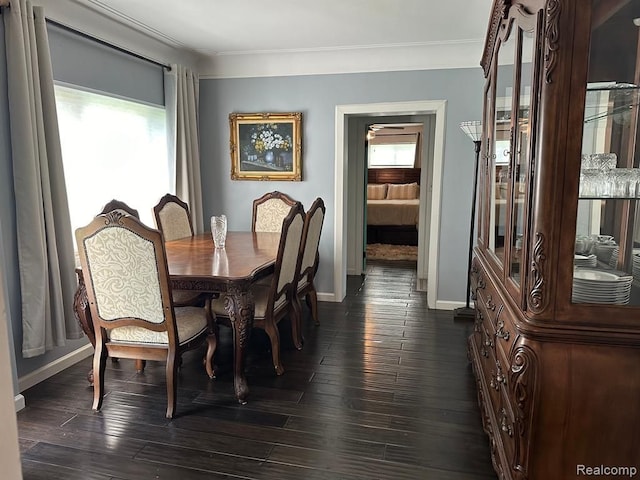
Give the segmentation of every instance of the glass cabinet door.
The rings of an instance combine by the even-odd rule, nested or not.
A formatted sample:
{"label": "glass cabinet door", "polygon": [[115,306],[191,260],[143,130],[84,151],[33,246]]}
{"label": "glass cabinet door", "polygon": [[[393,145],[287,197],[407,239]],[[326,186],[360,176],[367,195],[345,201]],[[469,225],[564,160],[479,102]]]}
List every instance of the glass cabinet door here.
{"label": "glass cabinet door", "polygon": [[[607,17],[593,14],[583,132],[572,291],[572,302],[580,303],[624,305],[640,305],[640,220],[639,216],[640,184],[639,158],[637,153],[640,70],[639,58],[640,12],[640,0],[633,0],[616,9]],[[594,13],[602,3],[594,0],[591,7]]]}
{"label": "glass cabinet door", "polygon": [[521,282],[522,270],[521,266],[522,256],[523,238],[525,234],[525,216],[528,175],[530,156],[529,152],[530,136],[530,116],[532,100],[532,91],[534,68],[534,63],[536,52],[534,33],[519,29],[521,62],[519,64],[519,76],[518,94],[519,98],[514,126],[513,180],[511,219],[510,277],[519,285]]}
{"label": "glass cabinet door", "polygon": [[478,244],[486,248],[488,247],[487,241],[488,237],[487,232],[487,227],[489,220],[489,208],[486,204],[490,197],[488,194],[489,189],[493,188],[493,182],[489,182],[485,173],[489,171],[490,160],[492,157],[492,134],[490,128],[494,119],[492,98],[493,92],[493,88],[491,79],[489,75],[485,89],[485,94],[483,118],[483,136],[481,144],[481,160],[479,166],[479,173],[478,178],[480,195],[478,199],[480,207],[478,214]]}
{"label": "glass cabinet door", "polygon": [[509,186],[511,155],[511,136],[515,48],[515,35],[511,35],[499,45],[495,78],[495,99],[493,123],[492,156],[490,164],[490,196],[488,246],[490,250],[494,252],[499,261],[504,264],[505,241],[507,234],[507,200],[509,196]]}

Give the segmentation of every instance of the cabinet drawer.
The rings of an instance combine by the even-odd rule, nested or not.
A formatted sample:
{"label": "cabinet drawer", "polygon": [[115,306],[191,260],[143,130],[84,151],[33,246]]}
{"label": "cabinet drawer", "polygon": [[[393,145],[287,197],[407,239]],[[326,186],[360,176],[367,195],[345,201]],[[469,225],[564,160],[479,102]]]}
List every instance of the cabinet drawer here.
{"label": "cabinet drawer", "polygon": [[486,381],[494,408],[494,412],[497,419],[501,408],[506,408],[513,417],[513,411],[508,399],[509,385],[509,366],[500,355],[496,352],[491,355],[487,362],[489,364],[486,368]]}
{"label": "cabinet drawer", "polygon": [[493,326],[494,332],[497,316],[501,309],[498,304],[499,300],[498,294],[493,288],[491,284],[486,284],[481,281],[476,291],[475,307],[483,314],[483,321],[489,321]]}
{"label": "cabinet drawer", "polygon": [[503,468],[508,469],[510,465],[515,465],[515,442],[514,437],[516,434],[516,427],[515,420],[508,401],[504,396],[495,413],[496,422],[495,429],[500,436],[507,461]]}
{"label": "cabinet drawer", "polygon": [[[480,273],[476,295],[477,316],[475,330],[482,340],[478,350],[483,354],[485,349],[493,350],[496,360],[487,372],[493,372],[493,379],[497,377],[499,382],[506,382],[510,367],[510,353],[519,335],[514,323],[513,312],[506,306],[502,296],[498,293],[491,282],[484,282]],[[491,379],[487,378],[488,384]]]}
{"label": "cabinet drawer", "polygon": [[[483,376],[488,388],[491,380],[492,374],[495,375],[496,364],[495,360],[494,337],[487,329],[487,325],[480,323],[477,328],[472,337],[472,340],[475,345],[475,350],[477,351],[480,370],[480,374]],[[481,312],[476,312],[481,316]]]}
{"label": "cabinet drawer", "polygon": [[513,319],[510,317],[507,309],[501,309],[496,317],[496,321],[494,326],[495,332],[495,343],[503,351],[505,360],[509,358],[510,352],[517,338],[518,334],[517,330],[515,327]]}
{"label": "cabinet drawer", "polygon": [[[493,351],[486,349],[487,357],[481,354],[477,341],[479,337],[475,335],[471,349],[476,353],[471,355],[477,360],[475,371],[478,389],[478,398],[481,408],[483,428],[490,438],[492,462],[501,480],[510,480],[514,478],[511,473],[511,467],[515,452],[513,437],[515,431],[513,419],[508,400],[504,396],[507,392],[501,382],[495,383],[496,361]],[[491,386],[492,376],[494,381]]]}

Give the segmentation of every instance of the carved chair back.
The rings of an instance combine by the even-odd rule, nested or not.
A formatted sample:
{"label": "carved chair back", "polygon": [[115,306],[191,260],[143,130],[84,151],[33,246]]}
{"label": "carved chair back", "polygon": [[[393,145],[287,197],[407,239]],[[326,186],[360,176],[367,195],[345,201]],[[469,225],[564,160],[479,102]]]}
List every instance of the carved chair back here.
{"label": "carved chair back", "polygon": [[140,218],[138,210],[134,209],[124,202],[116,199],[113,199],[107,203],[103,208],[100,213],[105,214],[118,209],[122,213],[127,214],[139,219]]}

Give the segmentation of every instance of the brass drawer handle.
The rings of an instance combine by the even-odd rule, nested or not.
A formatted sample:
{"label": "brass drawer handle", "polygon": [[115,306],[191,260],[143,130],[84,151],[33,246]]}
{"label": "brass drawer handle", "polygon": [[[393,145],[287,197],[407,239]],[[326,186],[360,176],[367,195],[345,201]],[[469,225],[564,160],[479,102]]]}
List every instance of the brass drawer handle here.
{"label": "brass drawer handle", "polygon": [[497,329],[496,334],[495,334],[497,338],[501,338],[505,340],[505,341],[509,341],[510,335],[509,331],[505,330],[504,329],[505,324],[503,320],[499,320],[497,323]]}
{"label": "brass drawer handle", "polygon": [[492,371],[491,375],[492,377],[490,381],[490,386],[498,391],[501,385],[506,387],[507,383],[507,378],[503,371],[502,367],[498,359],[496,362],[496,371],[495,376]]}
{"label": "brass drawer handle", "polygon": [[482,313],[480,310],[476,309],[476,318],[474,324],[474,331],[480,333],[482,330],[482,325],[484,318]]}
{"label": "brass drawer handle", "polygon": [[494,311],[495,311],[496,307],[496,304],[493,302],[492,297],[490,294],[487,296],[486,305],[486,306],[489,310]]}
{"label": "brass drawer handle", "polygon": [[487,331],[488,330],[484,330],[484,338],[485,336],[484,344],[485,346],[493,349],[494,348],[494,344],[493,340]]}
{"label": "brass drawer handle", "polygon": [[493,341],[490,336],[486,330],[487,329],[483,329],[483,334],[484,340],[483,338],[481,353],[485,358],[489,358],[489,353],[486,347],[493,349],[494,347]]}
{"label": "brass drawer handle", "polygon": [[506,386],[506,378],[499,370],[492,378],[489,385],[497,391],[499,390],[501,384]]}
{"label": "brass drawer handle", "polygon": [[501,408],[501,416],[500,427],[503,432],[507,433],[508,436],[511,437],[513,436],[513,426],[512,424],[508,422],[507,413],[505,408]]}

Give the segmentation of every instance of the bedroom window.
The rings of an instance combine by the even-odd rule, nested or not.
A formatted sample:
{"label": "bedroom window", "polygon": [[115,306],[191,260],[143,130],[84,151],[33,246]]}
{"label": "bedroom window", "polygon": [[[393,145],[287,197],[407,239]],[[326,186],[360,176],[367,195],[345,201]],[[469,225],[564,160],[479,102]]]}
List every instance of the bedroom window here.
{"label": "bedroom window", "polygon": [[376,144],[369,144],[368,151],[368,164],[369,168],[386,168],[390,167],[405,168],[414,168],[416,157],[416,142],[413,143]]}
{"label": "bedroom window", "polygon": [[165,108],[60,85],[55,85],[55,91],[65,177],[72,226],[73,230],[88,223],[107,202],[113,199],[121,200],[139,211],[142,221],[148,225],[154,225],[152,209],[162,195],[172,191],[172,168],[167,153],[167,142]]}

